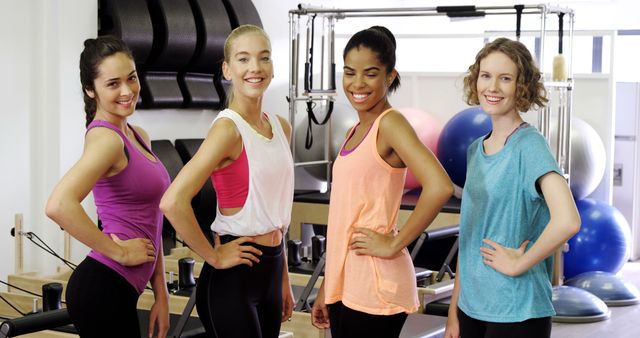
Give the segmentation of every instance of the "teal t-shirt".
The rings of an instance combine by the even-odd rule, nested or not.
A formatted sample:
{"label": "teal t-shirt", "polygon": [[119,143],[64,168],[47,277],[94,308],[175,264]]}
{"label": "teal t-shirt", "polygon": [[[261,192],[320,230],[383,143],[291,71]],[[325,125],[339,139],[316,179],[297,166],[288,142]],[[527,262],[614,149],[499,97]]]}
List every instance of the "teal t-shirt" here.
{"label": "teal t-shirt", "polygon": [[481,241],[486,238],[510,248],[518,248],[525,239],[530,241],[527,249],[533,245],[549,222],[550,217],[549,210],[542,195],[537,186],[537,180],[548,172],[561,172],[544,138],[532,125],[515,132],[499,152],[488,156],[483,150],[483,141],[487,136],[475,140],[467,149],[467,174],[461,204],[459,262],[458,268],[461,287],[458,306],[466,315],[479,320],[493,322],[519,322],[529,319],[555,315],[551,300],[552,292],[551,278],[553,261],[552,257],[545,259],[520,276],[512,277],[503,274],[484,264],[480,251],[481,246],[488,246]]}

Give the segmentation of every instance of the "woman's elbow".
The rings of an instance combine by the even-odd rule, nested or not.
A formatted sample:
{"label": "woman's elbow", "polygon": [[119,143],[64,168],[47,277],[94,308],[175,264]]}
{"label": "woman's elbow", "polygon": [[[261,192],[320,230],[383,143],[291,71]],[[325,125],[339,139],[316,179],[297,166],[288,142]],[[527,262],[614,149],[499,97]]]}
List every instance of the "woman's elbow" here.
{"label": "woman's elbow", "polygon": [[578,233],[580,229],[581,223],[580,217],[576,214],[575,216],[568,216],[557,220],[552,222],[557,224],[558,229],[562,232],[562,236],[567,240],[568,240]]}
{"label": "woman's elbow", "polygon": [[62,201],[54,197],[50,197],[45,207],[45,213],[47,217],[54,221],[57,221],[63,213]]}
{"label": "woman's elbow", "polygon": [[179,211],[181,206],[184,201],[180,197],[180,195],[175,193],[171,190],[168,190],[163,196],[160,202],[159,206],[160,210],[168,219],[172,219]]}
{"label": "woman's elbow", "polygon": [[576,217],[573,217],[568,223],[568,229],[571,235],[570,237],[572,237],[579,232],[579,231],[581,227],[581,220],[579,215],[576,215]]}
{"label": "woman's elbow", "polygon": [[454,186],[453,182],[449,179],[447,179],[447,180],[443,187],[443,193],[447,198],[451,198],[453,196],[454,192]]}
{"label": "woman's elbow", "polygon": [[175,204],[175,199],[170,196],[166,193],[162,198],[160,202],[159,207],[160,211],[166,216],[168,217],[174,213],[176,202]]}
{"label": "woman's elbow", "polygon": [[454,192],[454,186],[451,180],[447,177],[447,179],[440,180],[439,185],[438,183],[436,188],[435,186],[434,192],[439,198],[444,200],[448,200],[453,196]]}

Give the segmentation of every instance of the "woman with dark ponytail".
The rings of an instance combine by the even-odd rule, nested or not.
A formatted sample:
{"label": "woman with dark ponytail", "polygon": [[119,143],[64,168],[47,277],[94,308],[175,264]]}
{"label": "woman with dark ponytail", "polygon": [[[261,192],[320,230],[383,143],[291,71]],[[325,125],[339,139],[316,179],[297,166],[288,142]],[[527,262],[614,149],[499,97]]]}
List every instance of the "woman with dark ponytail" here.
{"label": "woman with dark ponytail", "polygon": [[[161,235],[162,229],[162,214],[159,209],[159,202],[170,181],[167,171],[151,150],[148,134],[141,128],[128,124],[126,119],[134,113],[140,87],[132,54],[123,41],[113,37],[105,36],[86,40],[80,59],[80,78],[84,97],[87,128],[82,156],[54,188],[46,207],[46,214],[72,236],[89,247],[91,251],[70,277],[66,290],[66,304],[73,322],[81,337],[140,337],[140,330],[137,312],[137,299],[150,281],[155,297],[149,318],[148,336],[166,337],[169,327],[168,294],[164,276]],[[92,190],[103,231],[99,230],[80,204]]]}
{"label": "woman with dark ponytail", "polygon": [[[383,27],[375,26],[355,34],[348,42],[344,50],[343,89],[352,106],[358,113],[359,121],[348,133],[333,167],[333,178],[329,210],[327,238],[327,256],[324,280],[312,309],[312,324],[319,328],[330,328],[332,337],[398,337],[408,314],[417,310],[419,305],[413,265],[406,246],[417,238],[433,220],[453,192],[453,185],[435,156],[423,145],[406,119],[390,105],[387,96],[401,84],[395,66],[395,39],[390,31]],[[398,233],[396,225],[407,167],[411,170],[424,187],[413,212]]]}

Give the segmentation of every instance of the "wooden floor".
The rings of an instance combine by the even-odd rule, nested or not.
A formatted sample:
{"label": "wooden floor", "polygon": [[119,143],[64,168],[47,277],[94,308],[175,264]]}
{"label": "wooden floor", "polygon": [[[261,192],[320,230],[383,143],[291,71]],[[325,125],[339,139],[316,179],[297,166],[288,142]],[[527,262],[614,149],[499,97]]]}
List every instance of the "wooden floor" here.
{"label": "wooden floor", "polygon": [[[553,323],[552,338],[594,338],[598,337],[617,338],[635,338],[640,337],[640,304],[636,305],[623,307],[610,307],[611,313],[611,319],[600,322],[581,324],[575,324]],[[628,262],[619,273],[625,281],[634,285],[640,289],[640,261]]]}

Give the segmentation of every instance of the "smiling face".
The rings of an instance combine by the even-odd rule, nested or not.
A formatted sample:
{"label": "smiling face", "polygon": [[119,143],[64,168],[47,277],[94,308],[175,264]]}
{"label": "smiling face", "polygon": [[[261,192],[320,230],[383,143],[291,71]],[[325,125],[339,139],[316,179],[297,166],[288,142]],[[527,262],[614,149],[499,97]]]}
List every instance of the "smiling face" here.
{"label": "smiling face", "polygon": [[345,94],[353,107],[360,112],[367,111],[371,111],[377,108],[382,109],[387,101],[388,88],[395,77],[395,69],[390,74],[386,70],[386,66],[381,63],[375,53],[367,47],[360,46],[350,50],[346,55],[344,59],[343,87]]}
{"label": "smiling face", "polygon": [[273,76],[273,66],[271,58],[270,42],[261,34],[257,32],[249,32],[238,36],[234,39],[230,47],[229,58],[223,64],[223,73],[225,78],[233,83],[234,98],[260,98],[269,85]]}
{"label": "smiling face", "polygon": [[518,70],[516,65],[508,56],[501,52],[496,51],[489,54],[480,61],[480,67],[476,87],[479,102],[485,112],[490,115],[505,115],[511,113],[517,113],[516,104],[516,93]]}
{"label": "smiling face", "polygon": [[138,98],[140,90],[140,86],[134,62],[126,53],[118,52],[104,59],[98,66],[98,75],[94,80],[94,89],[85,89],[87,95],[96,101],[96,117],[104,120],[111,121],[124,118],[133,114]]}

